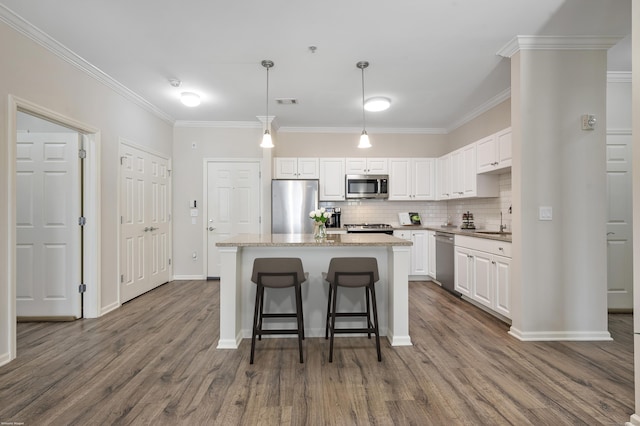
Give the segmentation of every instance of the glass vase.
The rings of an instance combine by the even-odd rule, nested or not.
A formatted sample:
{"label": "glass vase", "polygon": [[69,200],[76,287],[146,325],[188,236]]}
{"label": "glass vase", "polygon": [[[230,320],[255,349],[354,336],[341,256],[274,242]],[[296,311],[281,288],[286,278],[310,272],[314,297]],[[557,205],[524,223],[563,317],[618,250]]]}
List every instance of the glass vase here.
{"label": "glass vase", "polygon": [[316,240],[320,240],[325,239],[327,235],[326,232],[326,227],[324,223],[320,222],[316,222],[315,226],[314,227],[314,237]]}

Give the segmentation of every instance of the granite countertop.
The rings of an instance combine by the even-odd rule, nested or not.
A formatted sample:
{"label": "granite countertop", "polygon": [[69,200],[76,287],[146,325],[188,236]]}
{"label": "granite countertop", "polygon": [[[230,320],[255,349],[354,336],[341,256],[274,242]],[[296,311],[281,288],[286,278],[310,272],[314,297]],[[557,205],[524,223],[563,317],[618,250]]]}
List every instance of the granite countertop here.
{"label": "granite countertop", "polygon": [[410,246],[414,243],[410,241],[384,234],[336,234],[328,235],[326,239],[318,241],[314,239],[313,234],[239,234],[220,242],[216,243],[216,247],[316,247],[339,246]]}
{"label": "granite countertop", "polygon": [[392,225],[394,230],[428,230],[445,232],[457,235],[463,235],[473,237],[489,239],[506,242],[512,242],[512,235],[510,232],[504,233],[485,233],[482,231],[491,232],[491,231],[481,229],[471,230],[460,229],[459,227],[451,226],[440,226],[418,225]]}

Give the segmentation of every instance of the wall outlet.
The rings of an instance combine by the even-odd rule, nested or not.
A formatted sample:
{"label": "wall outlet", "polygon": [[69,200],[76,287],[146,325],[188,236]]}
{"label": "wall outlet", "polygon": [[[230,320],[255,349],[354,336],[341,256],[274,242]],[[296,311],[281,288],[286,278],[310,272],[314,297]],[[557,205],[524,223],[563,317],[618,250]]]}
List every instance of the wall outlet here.
{"label": "wall outlet", "polygon": [[552,207],[550,206],[540,206],[539,209],[539,220],[544,221],[551,221],[552,219]]}

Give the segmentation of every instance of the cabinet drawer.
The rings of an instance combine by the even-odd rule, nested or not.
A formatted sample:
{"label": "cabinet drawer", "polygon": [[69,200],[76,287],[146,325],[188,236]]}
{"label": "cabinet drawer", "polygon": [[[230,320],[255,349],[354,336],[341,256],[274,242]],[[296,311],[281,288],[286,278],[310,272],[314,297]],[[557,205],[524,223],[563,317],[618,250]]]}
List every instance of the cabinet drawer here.
{"label": "cabinet drawer", "polygon": [[511,243],[489,239],[472,237],[467,236],[455,235],[455,245],[475,250],[482,251],[492,254],[511,258],[512,256]]}

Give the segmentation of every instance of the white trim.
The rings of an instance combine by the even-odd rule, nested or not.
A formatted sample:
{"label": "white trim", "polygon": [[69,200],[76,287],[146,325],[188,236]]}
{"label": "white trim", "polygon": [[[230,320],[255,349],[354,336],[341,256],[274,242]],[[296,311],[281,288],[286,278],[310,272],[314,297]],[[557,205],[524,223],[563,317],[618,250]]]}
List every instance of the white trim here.
{"label": "white trim", "polygon": [[100,314],[101,316],[106,314],[119,308],[121,305],[119,301],[116,301],[111,304],[106,306],[101,309]]}
{"label": "white trim", "polygon": [[627,425],[632,426],[636,426],[640,425],[640,415],[636,414],[632,414],[630,417],[629,423],[628,421],[626,424]]}
{"label": "white trim", "polygon": [[100,158],[100,131],[94,127],[13,95],[8,95],[8,102],[7,172],[8,188],[7,212],[8,218],[8,265],[7,272],[9,287],[8,285],[7,313],[9,321],[8,344],[11,359],[16,358],[16,279],[15,275],[16,255],[16,219],[15,215],[16,201],[15,163],[16,153],[16,122],[18,110],[22,110],[30,114],[41,117],[73,129],[79,133],[87,136],[86,140],[87,159],[84,177],[83,200],[86,215],[89,219],[84,230],[85,241],[83,254],[83,261],[87,261],[84,273],[84,278],[87,289],[83,297],[83,309],[85,318],[97,317],[100,310],[101,279],[100,236],[101,225],[100,206],[101,195]]}
{"label": "white trim", "polygon": [[523,332],[517,329],[512,326],[508,333],[514,337],[522,341],[609,341],[613,340],[609,332],[607,331],[549,331]]}
{"label": "white trim", "polygon": [[632,73],[630,72],[626,72],[618,71],[620,72],[609,71],[611,72],[607,72],[607,82],[610,83],[631,83],[632,81]]}
{"label": "white trim", "polygon": [[[331,133],[354,134],[359,134],[362,132],[362,128],[351,128],[329,127],[282,127],[277,131],[280,133]],[[367,133],[370,134],[446,134],[448,129],[440,128],[373,128],[367,127]]]}
{"label": "white trim", "polygon": [[195,128],[252,128],[261,129],[263,128],[263,124],[259,122],[247,121],[198,121],[178,120],[174,122],[174,127]]}
{"label": "white trim", "polygon": [[511,58],[513,55],[521,50],[607,50],[624,38],[624,36],[542,36],[518,35],[503,46],[496,54],[506,58]]}
{"label": "white trim", "polygon": [[505,90],[474,109],[466,115],[460,119],[456,121],[446,130],[446,134],[447,134],[478,117],[492,108],[498,105],[511,97],[511,89],[510,87]]}
{"label": "white trim", "polygon": [[5,353],[0,355],[0,367],[4,365],[9,363],[12,359],[12,358],[9,352]]}
{"label": "white trim", "polygon": [[207,280],[207,277],[204,275],[174,275],[173,277],[173,281],[183,281],[202,280]]}
{"label": "white trim", "polygon": [[94,78],[105,85],[132,102],[153,114],[169,124],[173,124],[175,119],[104,72],[81,57],[5,6],[0,3],[0,21],[2,21],[21,34],[32,40],[66,62],[74,66],[81,71]]}

